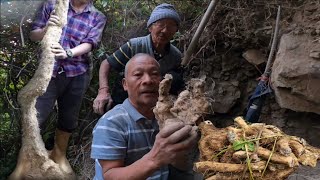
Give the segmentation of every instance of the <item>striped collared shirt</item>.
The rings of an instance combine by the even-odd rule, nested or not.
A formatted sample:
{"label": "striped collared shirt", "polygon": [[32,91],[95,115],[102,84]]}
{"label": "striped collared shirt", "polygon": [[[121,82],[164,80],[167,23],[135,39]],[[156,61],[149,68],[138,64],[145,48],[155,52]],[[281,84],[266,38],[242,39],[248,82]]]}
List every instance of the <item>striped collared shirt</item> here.
{"label": "striped collared shirt", "polygon": [[122,45],[119,49],[107,58],[108,62],[111,66],[114,69],[120,72],[124,70],[125,66],[125,65],[135,54],[140,53],[146,53],[156,58],[160,65],[161,76],[162,75],[164,75],[170,71],[174,71],[178,68],[180,67],[181,59],[181,53],[179,49],[173,45],[169,43],[166,48],[166,53],[161,56],[157,56],[155,53],[155,49],[153,47],[152,39],[150,33],[149,35],[141,37],[135,38],[130,39],[127,43]]}
{"label": "striped collared shirt", "polygon": [[[60,43],[65,50],[73,48],[83,43],[91,43],[94,49],[98,44],[101,39],[102,32],[104,27],[106,23],[106,16],[99,11],[90,3],[86,6],[83,12],[79,13],[75,11],[70,3],[69,5],[67,21],[67,25],[63,28],[62,33],[60,40]],[[64,59],[57,59],[54,64],[53,77],[55,77],[60,67],[63,67],[67,77],[74,77],[82,74],[86,72],[89,66],[89,59],[88,54],[84,54],[76,57]],[[42,8],[37,15],[32,28],[33,30],[45,27],[46,24],[55,5],[55,0],[50,0],[43,4]]]}
{"label": "striped collared shirt", "polygon": [[[91,153],[91,157],[95,159],[96,171],[95,179],[102,180],[102,169],[97,159],[108,160],[124,160],[124,165],[128,166],[140,159],[151,150],[154,143],[156,134],[159,132],[159,127],[156,120],[148,120],[134,108],[128,99],[126,99],[123,104],[119,104],[100,118],[93,131],[93,139]],[[166,166],[158,170],[150,177],[147,179],[155,179],[164,180],[168,178],[168,167]]]}

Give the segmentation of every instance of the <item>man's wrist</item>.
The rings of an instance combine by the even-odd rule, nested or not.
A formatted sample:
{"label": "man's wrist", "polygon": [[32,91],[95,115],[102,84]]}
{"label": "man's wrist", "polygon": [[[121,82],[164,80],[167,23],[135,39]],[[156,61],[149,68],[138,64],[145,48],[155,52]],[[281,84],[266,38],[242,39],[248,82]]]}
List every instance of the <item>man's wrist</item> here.
{"label": "man's wrist", "polygon": [[109,87],[107,86],[103,86],[99,88],[98,91],[99,95],[100,93],[103,94],[109,94]]}
{"label": "man's wrist", "polygon": [[150,152],[146,154],[142,157],[142,159],[140,160],[144,161],[144,164],[151,169],[156,170],[162,167],[161,166],[161,165],[157,163],[157,161],[152,158]]}

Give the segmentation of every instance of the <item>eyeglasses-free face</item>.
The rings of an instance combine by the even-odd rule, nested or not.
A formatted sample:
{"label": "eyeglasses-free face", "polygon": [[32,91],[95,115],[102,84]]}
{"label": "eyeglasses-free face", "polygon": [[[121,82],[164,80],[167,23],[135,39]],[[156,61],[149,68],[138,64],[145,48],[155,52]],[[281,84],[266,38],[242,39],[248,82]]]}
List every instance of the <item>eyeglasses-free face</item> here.
{"label": "eyeglasses-free face", "polygon": [[161,30],[167,29],[165,30],[172,32],[176,32],[178,29],[177,23],[174,20],[170,19],[162,19],[160,20],[159,20],[152,24],[155,26],[155,27]]}

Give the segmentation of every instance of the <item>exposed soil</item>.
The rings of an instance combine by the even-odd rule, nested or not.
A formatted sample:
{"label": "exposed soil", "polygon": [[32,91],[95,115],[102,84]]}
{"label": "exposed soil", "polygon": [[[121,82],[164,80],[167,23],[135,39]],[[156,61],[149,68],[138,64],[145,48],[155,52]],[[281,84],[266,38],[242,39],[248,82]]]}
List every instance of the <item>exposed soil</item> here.
{"label": "exposed soil", "polygon": [[[248,98],[258,83],[257,79],[264,70],[266,62],[256,66],[250,63],[243,57],[243,53],[247,50],[252,49],[257,49],[267,58],[270,50],[273,32],[275,24],[277,5],[281,4],[280,36],[285,33],[304,34],[311,36],[315,41],[319,41],[320,34],[319,15],[320,10],[318,1],[301,1],[281,2],[249,1],[242,0],[240,1],[226,1],[220,2],[216,9],[214,17],[212,17],[200,39],[198,49],[185,74],[186,79],[203,76],[206,76],[207,80],[206,94],[213,100],[213,109],[215,113],[209,117],[218,126],[225,126],[232,123],[232,117],[243,114],[248,102]],[[260,121],[269,124],[273,124],[281,128],[287,133],[300,136],[304,138],[313,145],[320,146],[320,135],[319,131],[320,123],[319,121],[320,115],[312,113],[295,112],[291,110],[280,108],[275,99],[274,95],[270,95],[266,101],[261,116]],[[188,34],[186,33],[184,41],[190,42],[196,27]],[[199,26],[196,23],[194,27]]]}
{"label": "exposed soil", "polygon": [[[306,1],[257,1],[241,0],[239,1],[226,1],[220,2],[216,9],[214,17],[212,17],[202,35],[197,49],[192,61],[189,65],[184,78],[188,79],[197,77],[206,76],[207,82],[206,92],[208,97],[212,98],[212,108],[215,112],[207,117],[218,127],[224,127],[233,124],[233,118],[238,115],[243,116],[248,102],[248,98],[258,83],[256,79],[263,73],[266,62],[256,66],[250,63],[242,56],[246,50],[253,49],[259,50],[267,58],[270,50],[275,23],[277,8],[277,4],[281,5],[280,37],[282,34],[291,33],[297,35],[303,34],[312,37],[315,42],[320,42],[320,6],[319,1],[314,1],[310,0]],[[270,95],[266,100],[260,119],[261,122],[274,125],[282,129],[287,134],[298,136],[303,138],[313,146],[320,147],[320,115],[315,113],[299,112],[281,108],[275,100],[275,95]],[[288,179],[319,179],[320,170],[319,163],[316,169],[305,167],[301,167]],[[182,38],[183,43],[189,43],[199,23],[196,23],[191,31]]]}

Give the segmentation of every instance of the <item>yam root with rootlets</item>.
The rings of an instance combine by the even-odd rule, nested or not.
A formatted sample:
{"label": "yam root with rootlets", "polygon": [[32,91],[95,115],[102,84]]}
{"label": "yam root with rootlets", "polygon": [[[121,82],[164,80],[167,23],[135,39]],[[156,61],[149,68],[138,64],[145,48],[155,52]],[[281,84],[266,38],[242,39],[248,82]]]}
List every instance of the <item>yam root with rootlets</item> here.
{"label": "yam root with rootlets", "polygon": [[188,84],[187,89],[183,91],[178,95],[177,99],[169,94],[169,89],[170,91],[172,81],[172,77],[170,74],[166,74],[164,79],[160,82],[159,89],[159,97],[156,106],[153,110],[158,121],[160,129],[163,128],[167,119],[178,119],[182,121],[186,124],[191,124],[191,125],[195,124],[200,120],[202,120],[203,115],[209,113],[209,103],[208,99],[204,96],[204,88],[205,80],[196,78],[190,80],[187,84]]}
{"label": "yam root with rootlets", "polygon": [[241,117],[235,118],[235,125],[224,128],[215,128],[212,124],[205,122],[199,123],[199,128],[201,132],[201,138],[199,142],[200,161],[194,164],[194,170],[204,174],[205,179],[221,179],[225,180],[232,179],[251,179],[249,178],[268,180],[266,179],[278,180],[282,180],[288,177],[295,169],[298,165],[307,165],[312,167],[316,166],[317,161],[320,157],[320,149],[310,146],[304,139],[297,137],[288,135],[283,132],[277,127],[260,123],[249,124]]}
{"label": "yam root with rootlets", "polygon": [[280,153],[274,152],[273,155],[271,150],[270,152],[270,150],[260,147],[258,147],[257,152],[259,156],[265,159],[268,159],[270,156],[272,154],[271,159],[271,161],[278,163],[285,164],[289,166],[289,167],[293,167],[299,165],[296,163],[296,159],[291,156],[285,156],[278,154]]}
{"label": "yam root with rootlets", "polygon": [[301,155],[298,159],[298,161],[302,164],[307,166],[316,167],[317,161],[317,160],[319,157],[319,155],[315,153],[308,150],[305,150],[305,153]]}
{"label": "yam root with rootlets", "polygon": [[[286,168],[288,169],[278,170],[273,172],[267,175],[262,176],[261,173],[257,172],[253,172],[252,176],[257,180],[282,180],[289,176],[294,170],[293,168]],[[250,173],[245,173],[244,175],[241,171],[241,173],[217,173],[214,175],[207,178],[205,179],[208,180],[233,180],[246,179],[250,179]]]}
{"label": "yam root with rootlets", "polygon": [[205,121],[199,124],[199,128],[201,132],[201,137],[198,144],[199,149],[200,153],[200,160],[203,161],[212,160],[214,159],[214,155],[217,153],[227,145],[228,141],[227,136],[227,132],[223,129],[216,128],[210,121]]}
{"label": "yam root with rootlets", "polygon": [[279,150],[280,154],[286,156],[290,156],[291,152],[292,154],[292,149],[290,148],[289,143],[290,139],[287,137],[281,137],[277,142],[277,149]]}
{"label": "yam root with rootlets", "polygon": [[[245,170],[246,170],[247,166],[246,164],[240,164],[224,163],[208,161],[201,161],[203,162],[199,162],[195,163],[194,168],[195,171],[199,172],[204,173],[208,171],[211,171],[216,172],[214,171],[221,172],[241,172]],[[261,161],[256,163],[251,163],[251,167],[253,171],[262,171],[265,167],[266,163],[265,161]]]}

